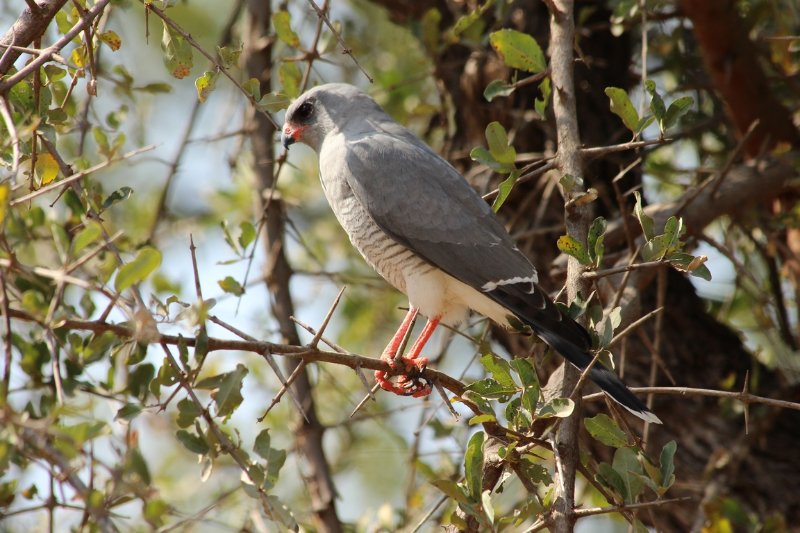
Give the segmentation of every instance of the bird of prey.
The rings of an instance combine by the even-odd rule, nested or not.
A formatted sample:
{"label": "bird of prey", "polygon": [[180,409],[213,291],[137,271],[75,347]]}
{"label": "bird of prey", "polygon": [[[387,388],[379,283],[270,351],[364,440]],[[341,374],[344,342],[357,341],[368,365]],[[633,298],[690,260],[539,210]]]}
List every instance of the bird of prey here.
{"label": "bird of prey", "polygon": [[[409,298],[410,310],[381,356],[396,370],[402,368],[404,374],[392,381],[385,372],[376,371],[376,379],[382,388],[402,395],[425,396],[431,387],[418,378],[428,361],[419,354],[439,323],[456,326],[467,318],[470,309],[506,327],[522,323],[579,369],[585,369],[593,359],[590,336],[584,328],[561,312],[537,282],[537,270],[521,252],[489,206],[451,165],[411,132],[396,122],[369,95],[346,83],[323,84],[304,93],[287,110],[281,143],[287,148],[296,141],[310,146],[319,156],[320,179],[326,197],[339,222],[363,257],[380,275]],[[661,422],[608,368],[596,362],[588,376],[613,399],[640,418],[652,422]],[[427,317],[427,323],[406,357],[397,353],[417,313]]]}

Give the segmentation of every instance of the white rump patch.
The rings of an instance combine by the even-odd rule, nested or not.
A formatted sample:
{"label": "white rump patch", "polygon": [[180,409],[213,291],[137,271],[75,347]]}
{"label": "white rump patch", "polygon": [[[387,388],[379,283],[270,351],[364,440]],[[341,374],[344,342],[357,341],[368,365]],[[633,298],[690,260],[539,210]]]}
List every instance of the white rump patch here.
{"label": "white rump patch", "polygon": [[[523,277],[521,276],[517,276],[503,280],[486,282],[481,288],[484,292],[489,292],[494,290],[499,286],[519,284],[522,283],[529,283],[533,284],[538,282],[538,274],[534,271],[532,276]],[[532,288],[531,292],[536,289]]]}

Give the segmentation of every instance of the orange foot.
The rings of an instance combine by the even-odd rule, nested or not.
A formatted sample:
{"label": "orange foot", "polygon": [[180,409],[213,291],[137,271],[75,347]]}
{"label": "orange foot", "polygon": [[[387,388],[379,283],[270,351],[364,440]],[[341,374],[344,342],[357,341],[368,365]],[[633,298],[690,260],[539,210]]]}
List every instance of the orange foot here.
{"label": "orange foot", "polygon": [[408,358],[410,357],[402,357],[399,362],[388,354],[384,354],[381,358],[387,361],[393,370],[403,369],[403,373],[396,376],[397,378],[396,382],[391,380],[386,371],[375,371],[375,378],[380,387],[386,390],[402,396],[424,397],[430,394],[432,390],[430,384],[421,375],[428,363],[428,358],[424,357]]}

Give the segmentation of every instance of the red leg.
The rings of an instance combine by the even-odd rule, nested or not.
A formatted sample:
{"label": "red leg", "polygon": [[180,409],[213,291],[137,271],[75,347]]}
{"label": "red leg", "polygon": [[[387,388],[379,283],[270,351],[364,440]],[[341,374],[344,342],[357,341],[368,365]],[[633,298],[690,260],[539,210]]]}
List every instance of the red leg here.
{"label": "red leg", "polygon": [[382,388],[400,395],[410,395],[416,397],[427,396],[431,391],[430,386],[414,375],[424,370],[428,362],[428,358],[420,357],[421,351],[432,335],[439,322],[439,318],[429,319],[420,335],[413,345],[408,355],[404,357],[396,357],[399,347],[417,311],[412,308],[407,315],[398,331],[392,339],[383,354],[381,359],[387,359],[392,368],[397,368],[399,362],[404,365],[406,374],[398,376],[397,383],[392,382],[383,371],[375,371],[376,379]]}
{"label": "red leg", "polygon": [[390,360],[394,359],[399,349],[402,342],[419,311],[415,308],[411,307],[405,317],[403,321],[398,329],[383,352],[381,358]]}

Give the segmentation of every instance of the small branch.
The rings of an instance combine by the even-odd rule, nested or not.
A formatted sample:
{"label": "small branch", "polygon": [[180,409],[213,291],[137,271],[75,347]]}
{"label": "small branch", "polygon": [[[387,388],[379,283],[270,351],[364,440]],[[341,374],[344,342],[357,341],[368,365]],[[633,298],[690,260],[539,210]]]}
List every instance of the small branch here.
{"label": "small branch", "polygon": [[[630,387],[631,391],[639,393],[648,393],[656,395],[702,396],[725,398],[739,401],[745,404],[761,404],[783,409],[788,409],[800,411],[800,403],[753,395],[746,390],[739,392],[683,387],[663,387],[656,386],[652,387]],[[583,401],[594,401],[604,398],[604,393],[594,393],[583,396]]]}
{"label": "small branch", "polygon": [[613,337],[606,348],[610,348],[620,341],[637,328],[655,315],[663,311],[664,307],[660,307],[646,314],[627,326],[627,327]]}
{"label": "small branch", "polygon": [[363,73],[370,83],[374,83],[373,79],[361,65],[353,54],[351,49],[348,48],[341,35],[334,27],[323,10],[312,0],[307,0],[317,14],[317,16],[321,18],[336,38],[342,48],[342,52],[347,55],[350,56],[357,68]]}
{"label": "small branch", "polygon": [[126,153],[118,157],[109,159],[103,162],[93,166],[84,171],[72,175],[60,181],[49,184],[19,198],[17,198],[9,202],[9,206],[13,207],[31,200],[37,197],[64,186],[69,185],[97,171],[107,167],[113,164],[133,157],[140,154],[154,149],[157,145],[147,145],[147,146],[136,149]]}
{"label": "small branch", "polygon": [[578,518],[590,516],[628,511],[655,507],[659,507],[664,505],[692,500],[692,497],[688,496],[654,501],[630,504],[625,504],[606,507],[599,507],[575,510],[575,516]]}

